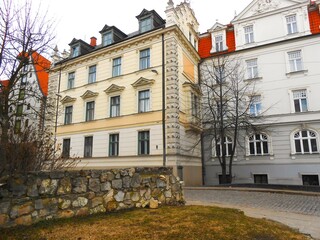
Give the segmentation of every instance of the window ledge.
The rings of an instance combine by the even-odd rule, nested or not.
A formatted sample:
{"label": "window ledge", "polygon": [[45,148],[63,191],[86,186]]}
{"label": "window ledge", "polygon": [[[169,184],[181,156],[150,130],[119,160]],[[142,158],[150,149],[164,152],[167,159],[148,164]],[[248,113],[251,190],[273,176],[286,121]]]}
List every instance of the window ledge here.
{"label": "window ledge", "polygon": [[293,157],[298,156],[303,156],[308,155],[306,156],[310,155],[308,156],[313,155],[320,155],[320,153],[319,152],[316,152],[312,153],[292,153],[289,155]]}
{"label": "window ledge", "polygon": [[286,76],[289,77],[299,75],[304,75],[302,74],[307,75],[308,71],[309,70],[300,70],[298,71],[290,72],[286,73]]}
{"label": "window ledge", "polygon": [[254,77],[256,78],[252,78],[244,79],[244,81],[256,81],[264,79],[261,77]]}

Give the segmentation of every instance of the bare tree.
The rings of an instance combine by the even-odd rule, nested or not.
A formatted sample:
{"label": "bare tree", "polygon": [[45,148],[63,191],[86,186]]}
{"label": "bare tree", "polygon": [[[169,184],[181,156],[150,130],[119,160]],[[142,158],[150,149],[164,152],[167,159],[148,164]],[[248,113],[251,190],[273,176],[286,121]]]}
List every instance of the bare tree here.
{"label": "bare tree", "polygon": [[231,183],[232,179],[232,167],[237,147],[243,147],[240,138],[241,134],[253,131],[259,131],[257,123],[262,116],[257,114],[260,109],[254,109],[256,98],[254,81],[250,80],[245,80],[245,73],[242,62],[237,57],[223,56],[222,55],[204,61],[201,65],[200,69],[201,73],[201,87],[203,96],[202,101],[202,118],[204,130],[203,136],[206,141],[211,141],[215,157],[219,160],[222,174],[221,183]]}

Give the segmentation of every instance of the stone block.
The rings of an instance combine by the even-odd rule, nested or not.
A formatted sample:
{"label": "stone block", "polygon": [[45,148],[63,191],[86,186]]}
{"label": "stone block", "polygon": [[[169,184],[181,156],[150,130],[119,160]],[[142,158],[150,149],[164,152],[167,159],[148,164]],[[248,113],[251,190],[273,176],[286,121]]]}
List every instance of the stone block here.
{"label": "stone block", "polygon": [[116,202],[114,201],[109,202],[107,204],[106,211],[115,211],[117,208],[118,207]]}
{"label": "stone block", "polygon": [[69,177],[65,178],[62,178],[60,181],[57,191],[57,195],[61,195],[70,194],[72,189],[71,181]]}
{"label": "stone block", "polygon": [[106,206],[108,202],[113,201],[114,201],[114,196],[113,198],[114,194],[114,190],[112,188],[108,193],[103,196],[104,205]]}
{"label": "stone block", "polygon": [[132,184],[130,184],[132,188],[136,188],[140,187],[141,182],[141,178],[140,174],[136,173],[132,176],[131,183]]}
{"label": "stone block", "polygon": [[162,179],[157,178],[159,179],[156,180],[156,184],[157,188],[165,188],[166,186],[166,181]]}
{"label": "stone block", "polygon": [[159,205],[159,204],[158,200],[156,200],[153,198],[150,199],[149,208],[152,209],[157,209]]}
{"label": "stone block", "polygon": [[123,176],[123,188],[130,188],[131,178],[129,176],[125,176],[124,178]]}
{"label": "stone block", "polygon": [[29,203],[26,203],[18,207],[17,212],[18,212],[18,216],[20,216],[25,215],[30,213],[34,210],[33,203],[31,202],[27,202]]}
{"label": "stone block", "polygon": [[41,199],[38,199],[34,201],[34,208],[37,210],[43,209],[43,204]]}
{"label": "stone block", "polygon": [[83,208],[79,208],[81,209],[76,210],[75,215],[78,216],[84,216],[89,215],[89,208],[85,207]]}
{"label": "stone block", "polygon": [[85,193],[87,190],[87,182],[88,182],[87,178],[83,177],[79,177],[72,180],[72,182],[73,190],[71,190],[75,193]]}
{"label": "stone block", "polygon": [[165,197],[167,198],[171,198],[172,197],[172,193],[169,189],[168,191],[165,191]]}
{"label": "stone block", "polygon": [[6,214],[0,214],[0,226],[7,224],[9,221],[9,216]]}
{"label": "stone block", "polygon": [[91,202],[91,207],[93,208],[99,206],[97,205],[102,205],[103,203],[103,197],[96,197],[92,199]]}
{"label": "stone block", "polygon": [[75,215],[74,211],[73,211],[69,209],[70,210],[59,211],[57,215],[58,218],[70,218],[74,216]]}
{"label": "stone block", "polygon": [[134,192],[131,197],[131,200],[135,202],[136,202],[140,200],[140,194],[138,192]]}
{"label": "stone block", "polygon": [[87,205],[88,203],[88,199],[84,197],[79,197],[74,201],[72,202],[72,206],[75,207],[83,207]]}
{"label": "stone block", "polygon": [[40,196],[41,195],[47,195],[45,194],[51,195],[55,194],[57,189],[58,184],[58,180],[54,179],[45,179],[41,181],[41,185],[39,189]]}
{"label": "stone block", "polygon": [[36,183],[34,184],[33,184],[27,187],[27,196],[31,197],[35,197],[39,196],[38,187]]}
{"label": "stone block", "polygon": [[99,205],[99,206],[89,209],[89,214],[94,214],[104,212],[106,212],[106,208],[102,205]]}
{"label": "stone block", "polygon": [[114,199],[118,202],[122,202],[124,199],[125,193],[123,191],[119,191],[114,197]]}
{"label": "stone block", "polygon": [[21,177],[17,177],[19,178],[13,178],[9,180],[9,191],[11,191],[13,195],[13,196],[17,196],[20,197],[26,194],[27,188],[27,187],[24,182],[25,179]]}
{"label": "stone block", "polygon": [[91,170],[91,177],[94,178],[99,178],[101,174],[101,170]]}
{"label": "stone block", "polygon": [[112,180],[112,187],[115,189],[122,189],[123,185],[122,184],[122,179],[114,179],[116,180]]}
{"label": "stone block", "polygon": [[90,179],[89,180],[89,190],[90,190],[97,193],[98,192],[100,192],[100,180],[97,178],[92,178]]}
{"label": "stone block", "polygon": [[15,220],[15,224],[20,225],[31,225],[32,223],[32,219],[31,215],[24,215],[26,216],[22,216],[16,219]]}
{"label": "stone block", "polygon": [[101,185],[101,191],[103,191],[103,192],[111,190],[111,183],[109,182],[103,182]]}
{"label": "stone block", "polygon": [[64,209],[62,210],[69,208],[71,205],[71,200],[67,199],[59,199],[58,202],[59,209]]}
{"label": "stone block", "polygon": [[1,202],[0,205],[0,214],[7,214],[9,211],[10,206],[10,202]]}

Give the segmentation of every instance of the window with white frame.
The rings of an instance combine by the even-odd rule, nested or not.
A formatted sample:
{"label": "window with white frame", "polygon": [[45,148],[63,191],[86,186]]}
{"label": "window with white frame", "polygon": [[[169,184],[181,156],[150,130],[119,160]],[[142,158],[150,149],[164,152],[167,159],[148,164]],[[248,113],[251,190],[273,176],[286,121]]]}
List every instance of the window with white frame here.
{"label": "window with white frame", "polygon": [[286,21],[288,35],[289,34],[297,33],[298,31],[297,24],[296,15],[294,14],[292,15],[286,16]]}
{"label": "window with white frame", "polygon": [[119,57],[114,59],[113,58],[112,74],[113,77],[120,76],[121,74],[121,57]]}
{"label": "window with white frame", "polygon": [[120,116],[120,96],[114,96],[110,98],[110,117],[115,117]]}
{"label": "window with white frame", "polygon": [[258,66],[257,59],[249,59],[251,60],[246,60],[247,70],[247,75],[248,79],[253,79],[258,77]]}
{"label": "window with white frame", "polygon": [[294,105],[295,112],[307,112],[308,110],[307,93],[306,89],[302,89],[300,90],[296,90],[292,92],[293,97]]}
{"label": "window with white frame", "polygon": [[69,106],[65,107],[65,115],[64,124],[71,124],[72,122],[72,118],[73,106]]}
{"label": "window with white frame", "polygon": [[104,34],[103,34],[102,38],[102,42],[103,46],[106,46],[112,44],[113,42],[112,32],[108,32]]}
{"label": "window with white frame", "polygon": [[150,17],[146,17],[148,18],[141,19],[139,23],[140,27],[140,32],[142,33],[148,31],[152,29],[152,18]]}
{"label": "window with white frame", "polygon": [[75,57],[79,56],[80,52],[80,47],[78,44],[77,46],[73,46],[72,49],[71,53],[72,51],[72,55],[70,56]]}
{"label": "window with white frame", "polygon": [[318,152],[317,135],[314,131],[308,130],[302,130],[295,133],[293,138],[294,138],[295,153],[302,154],[309,154],[316,153]]}
{"label": "window with white frame", "polygon": [[217,52],[225,50],[223,48],[224,43],[223,45],[223,35],[218,35],[216,36],[215,37],[215,44],[216,50]]}
{"label": "window with white frame", "polygon": [[268,136],[264,134],[254,134],[249,137],[249,154],[252,155],[268,155],[269,153],[268,140]]}
{"label": "window with white frame", "polygon": [[261,112],[261,95],[255,95],[257,96],[252,96],[250,104],[250,115],[253,116],[258,116]]}
{"label": "window with white frame", "polygon": [[193,93],[191,93],[191,107],[192,116],[198,117],[199,115],[199,99],[197,95]]}
{"label": "window with white frame", "polygon": [[86,105],[86,121],[90,121],[94,120],[94,114],[95,102],[93,101],[89,101],[91,102],[87,102]]}
{"label": "window with white frame", "polygon": [[146,112],[150,111],[150,90],[142,90],[144,91],[139,91],[138,94],[138,110],[139,114],[141,112]]}
{"label": "window with white frame", "polygon": [[109,137],[109,156],[118,156],[119,154],[119,134],[110,134]]}
{"label": "window with white frame", "polygon": [[72,72],[68,74],[68,76],[67,89],[69,89],[74,88],[75,76],[75,72]]}
{"label": "window with white frame", "polygon": [[85,137],[84,142],[84,157],[92,157],[93,153],[93,136],[87,136],[89,137]]}
{"label": "window with white frame", "polygon": [[92,83],[96,82],[96,65],[92,65],[94,66],[90,66],[89,69],[88,79],[88,83]]}
{"label": "window with white frame", "polygon": [[[231,155],[233,148],[233,143],[231,138],[227,136],[225,137],[224,138],[223,144],[222,146],[221,139],[217,142],[216,149],[216,156],[231,156]],[[223,150],[223,146],[224,144],[224,148]]]}
{"label": "window with white frame", "polygon": [[303,70],[302,61],[302,57],[301,50],[297,50],[297,51],[288,52],[288,56],[290,68],[290,72],[294,72]]}
{"label": "window with white frame", "polygon": [[142,131],[138,132],[138,154],[141,155],[145,155],[150,153],[150,132],[148,131]]}
{"label": "window with white frame", "polygon": [[254,41],[254,32],[253,25],[249,25],[251,26],[245,26],[244,28],[245,38],[245,42],[246,44],[253,43]]}
{"label": "window with white frame", "polygon": [[141,70],[146,69],[150,67],[150,50],[149,48],[147,49],[142,50],[141,49],[140,54],[139,69]]}

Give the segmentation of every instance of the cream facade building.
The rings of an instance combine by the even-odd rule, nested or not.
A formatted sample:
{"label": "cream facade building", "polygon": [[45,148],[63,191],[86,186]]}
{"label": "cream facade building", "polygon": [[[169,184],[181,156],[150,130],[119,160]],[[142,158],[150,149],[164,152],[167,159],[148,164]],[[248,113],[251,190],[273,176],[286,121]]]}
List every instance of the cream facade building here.
{"label": "cream facade building", "polygon": [[186,1],[176,6],[170,0],[165,11],[167,19],[162,19],[154,10],[150,11],[145,9],[136,17],[138,31],[127,35],[114,26],[105,25],[100,32],[100,38],[92,37],[90,44],[74,38],[70,45],[70,55],[65,59],[55,63],[50,73],[49,84],[49,92],[57,97],[57,126],[55,130],[55,134],[58,143],[62,144],[62,154],[66,156],[76,156],[81,158],[78,168],[106,168],[140,166],[172,166],[176,174],[184,180],[186,185],[202,185],[202,171],[199,142],[201,127],[198,123],[197,115],[199,111],[198,65],[200,58],[197,52],[198,38],[198,24],[193,11]]}

